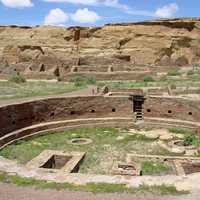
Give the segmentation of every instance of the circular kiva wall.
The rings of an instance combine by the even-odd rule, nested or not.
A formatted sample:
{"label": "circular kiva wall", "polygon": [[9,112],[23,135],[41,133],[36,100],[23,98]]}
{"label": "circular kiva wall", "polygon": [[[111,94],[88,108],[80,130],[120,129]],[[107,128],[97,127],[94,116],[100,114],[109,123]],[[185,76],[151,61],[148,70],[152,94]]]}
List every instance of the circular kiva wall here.
{"label": "circular kiva wall", "polygon": [[[34,101],[24,102],[3,106],[0,107],[0,147],[22,138],[35,134],[52,131],[56,131],[67,128],[94,126],[92,127],[102,126],[129,127],[134,125],[133,114],[134,107],[133,102],[130,97],[113,97],[92,96],[88,97],[78,97],[52,98],[42,99]],[[143,116],[144,120],[153,123],[153,122],[160,123],[166,123],[170,124],[190,127],[198,129],[200,125],[199,121],[200,117],[200,101],[190,100],[182,98],[164,97],[158,97],[148,96],[144,102],[143,107]]]}
{"label": "circular kiva wall", "polygon": [[33,101],[14,104],[0,107],[0,147],[14,140],[27,136],[36,132],[40,132],[46,130],[56,129],[60,127],[65,127],[89,125],[94,125],[98,126],[99,123],[104,125],[108,124],[112,125],[124,126],[124,124],[132,123],[132,101],[127,97],[122,98],[116,97],[112,97],[94,96],[86,97],[79,97],[57,98],[52,98],[44,99]]}
{"label": "circular kiva wall", "polygon": [[176,124],[181,124],[186,125],[191,124],[189,125],[199,127],[200,117],[200,100],[195,100],[178,97],[162,97],[150,96],[152,97],[148,97],[144,103],[143,108],[144,115],[147,120],[151,119],[169,122]]}

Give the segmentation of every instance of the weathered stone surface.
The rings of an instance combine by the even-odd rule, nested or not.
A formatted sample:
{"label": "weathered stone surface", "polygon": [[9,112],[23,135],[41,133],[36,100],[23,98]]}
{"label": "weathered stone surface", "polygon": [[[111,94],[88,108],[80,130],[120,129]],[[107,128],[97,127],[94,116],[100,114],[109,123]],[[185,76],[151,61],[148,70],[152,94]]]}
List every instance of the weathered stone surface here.
{"label": "weathered stone surface", "polygon": [[0,62],[1,68],[0,70],[2,74],[8,74],[14,70],[22,73],[26,72],[29,66],[29,74],[39,73],[39,67],[42,63],[45,67],[45,74],[49,73],[54,75],[52,68],[62,68],[62,77],[71,71],[72,66],[78,66],[78,71],[107,72],[110,66],[115,71],[138,71],[138,67],[142,72],[147,69],[152,70],[152,66],[185,66],[200,62],[200,55],[199,51],[200,39],[200,19],[173,19],[169,20],[163,20],[122,24],[109,24],[102,27],[93,28],[91,27],[80,28],[74,27],[68,28],[43,26],[45,27],[30,27],[0,26]]}
{"label": "weathered stone surface", "polygon": [[169,134],[164,134],[160,136],[160,140],[165,140],[163,141],[167,140],[166,141],[174,139],[173,138],[173,136]]}

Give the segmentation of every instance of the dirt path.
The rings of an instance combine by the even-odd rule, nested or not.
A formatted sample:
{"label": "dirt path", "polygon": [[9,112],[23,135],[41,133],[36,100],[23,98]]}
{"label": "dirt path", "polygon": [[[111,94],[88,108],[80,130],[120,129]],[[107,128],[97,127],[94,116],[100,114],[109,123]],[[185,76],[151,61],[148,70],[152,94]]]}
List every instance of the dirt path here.
{"label": "dirt path", "polygon": [[175,200],[200,200],[200,195],[198,194],[189,195],[185,196],[163,196],[148,194],[96,194],[84,192],[78,192],[63,190],[64,191],[48,190],[37,190],[33,188],[29,187],[18,187],[14,185],[6,184],[1,184],[0,182],[0,200],[123,200]]}

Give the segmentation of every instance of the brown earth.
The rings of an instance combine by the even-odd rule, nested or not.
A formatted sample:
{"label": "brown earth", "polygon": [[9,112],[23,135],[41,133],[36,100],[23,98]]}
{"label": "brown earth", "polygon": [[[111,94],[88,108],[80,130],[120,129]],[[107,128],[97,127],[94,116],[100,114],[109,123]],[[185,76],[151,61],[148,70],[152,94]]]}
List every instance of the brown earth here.
{"label": "brown earth", "polygon": [[178,19],[151,21],[135,23],[119,24],[109,24],[102,27],[73,27],[69,28],[44,26],[29,27],[5,26],[0,26],[0,73],[2,76],[6,74],[17,73],[17,72],[25,74],[30,77],[45,78],[49,78],[57,76],[65,76],[71,73],[97,72],[102,73],[108,72],[110,73],[118,71],[131,71],[135,72],[142,71],[153,71],[151,70],[161,71],[173,66],[185,67],[200,62],[200,19],[196,18],[185,18],[183,19]]}
{"label": "brown earth", "polygon": [[52,190],[37,190],[33,188],[29,187],[18,187],[14,185],[8,184],[0,184],[0,200],[64,200],[62,199],[71,200],[122,200],[120,199],[127,200],[198,200],[199,198],[199,193],[177,196],[162,196],[150,194],[128,194],[124,193],[118,194],[119,193],[109,194],[96,194],[85,192],[77,192],[65,190],[60,191]]}

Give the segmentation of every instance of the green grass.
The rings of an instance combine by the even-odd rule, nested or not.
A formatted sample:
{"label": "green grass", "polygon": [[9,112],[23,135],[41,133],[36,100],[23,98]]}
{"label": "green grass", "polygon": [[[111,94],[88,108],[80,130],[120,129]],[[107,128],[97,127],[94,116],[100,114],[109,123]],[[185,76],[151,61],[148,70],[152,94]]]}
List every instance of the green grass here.
{"label": "green grass", "polygon": [[160,162],[148,161],[143,161],[142,164],[142,174],[145,175],[149,175],[158,174],[167,173],[171,171],[173,169],[168,165]]}
{"label": "green grass", "polygon": [[195,75],[195,74],[194,70],[190,70],[187,72],[187,76],[190,76]]}
{"label": "green grass", "polygon": [[195,134],[194,130],[189,129],[177,128],[170,128],[169,131],[176,134],[182,134],[184,135],[183,142],[186,145],[190,145],[198,147],[200,147],[200,137],[196,135]]}
{"label": "green grass", "polygon": [[73,82],[75,86],[80,87],[80,86],[84,86],[90,84],[88,85],[92,85],[96,84],[96,80],[95,77],[89,76],[82,76],[78,75],[80,76],[75,76],[70,79],[70,82]]}
{"label": "green grass", "polygon": [[40,81],[36,82],[25,82],[20,84],[13,82],[8,81],[6,82],[0,82],[0,99],[13,99],[30,97],[43,96],[59,94],[63,94],[69,92],[70,92],[84,88],[87,85],[83,86],[75,86],[75,84],[73,83],[53,82],[44,82]]}
{"label": "green grass", "polygon": [[163,76],[158,79],[154,79],[150,76],[146,76],[142,79],[144,80],[136,81],[137,80],[129,81],[98,81],[96,84],[99,86],[104,86],[106,85],[110,87],[111,88],[131,88],[150,87],[166,87],[169,85],[173,85],[176,87],[200,87],[200,73],[195,72],[194,74],[193,71],[193,70],[188,72],[187,77],[188,78],[183,80],[182,77],[176,77],[176,79],[175,80],[171,80],[169,76],[179,76],[182,74],[176,69],[172,69],[170,70],[169,70],[168,74]]}
{"label": "green grass", "polygon": [[11,82],[19,84],[27,82],[26,81],[25,77],[21,76],[23,75],[16,74],[16,75],[11,76],[9,79],[10,83]]}
{"label": "green grass", "polygon": [[[47,134],[43,136],[33,138],[27,141],[19,141],[15,144],[9,145],[0,151],[0,155],[9,159],[14,159],[23,164],[27,163],[29,161],[38,155],[43,151],[47,149],[54,150],[61,150],[69,152],[73,151],[86,152],[86,156],[80,168],[81,173],[109,174],[111,174],[112,167],[114,162],[118,160],[119,161],[125,162],[126,155],[130,152],[135,152],[139,154],[152,154],[148,151],[152,150],[153,154],[157,154],[161,153],[162,149],[158,146],[152,146],[153,140],[149,139],[144,136],[136,134],[134,135],[128,135],[127,130],[111,128],[84,128],[80,129],[75,129],[66,131],[61,133],[51,134]],[[82,137],[93,139],[93,143],[86,145],[73,145],[68,142],[70,139]],[[118,136],[123,137],[122,140],[117,140]]]}
{"label": "green grass", "polygon": [[182,79],[173,80],[168,80],[167,78],[151,82],[139,81],[98,81],[96,84],[101,87],[106,85],[107,86],[111,88],[132,88],[149,87],[167,87],[168,85],[172,85],[172,84],[176,86],[177,87],[200,87],[200,76],[196,76],[194,77],[189,78],[191,79],[185,80],[184,79],[184,83]]}
{"label": "green grass", "polygon": [[169,132],[177,134],[181,134],[185,135],[188,134],[186,135],[191,134],[196,134],[193,132],[195,131],[190,129],[184,128],[169,128],[169,130],[168,128]]}
{"label": "green grass", "polygon": [[190,193],[187,191],[178,191],[175,186],[171,185],[163,185],[165,184],[158,186],[155,185],[151,186],[145,185],[141,185],[137,188],[129,188],[124,184],[119,184],[97,183],[89,183],[85,185],[77,185],[69,183],[60,183],[50,182],[39,180],[38,180],[31,178],[25,178],[17,176],[18,175],[11,176],[4,173],[0,173],[0,182],[7,183],[11,183],[16,185],[25,187],[26,186],[31,186],[37,189],[46,189],[63,190],[67,189],[68,190],[79,191],[83,191],[97,193],[152,193],[164,195],[181,195]]}
{"label": "green grass", "polygon": [[184,145],[187,145],[185,146],[190,145],[197,147],[200,147],[200,137],[193,135],[189,134],[191,135],[185,135],[184,140]]}
{"label": "green grass", "polygon": [[172,69],[170,70],[169,70],[167,75],[170,76],[178,76],[182,74],[177,70],[179,69]]}

